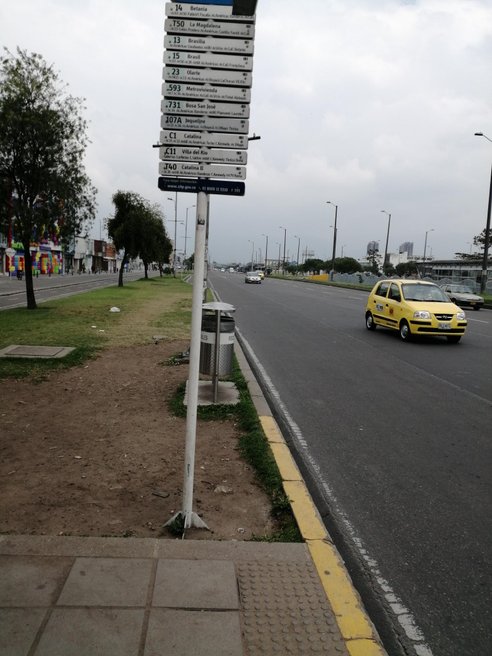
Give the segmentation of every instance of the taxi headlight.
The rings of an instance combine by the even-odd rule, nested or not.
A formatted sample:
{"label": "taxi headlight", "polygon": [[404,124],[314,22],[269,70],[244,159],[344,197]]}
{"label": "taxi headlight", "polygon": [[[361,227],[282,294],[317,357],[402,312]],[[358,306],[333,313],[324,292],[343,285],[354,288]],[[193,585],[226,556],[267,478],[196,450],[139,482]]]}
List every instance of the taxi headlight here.
{"label": "taxi headlight", "polygon": [[457,319],[461,321],[466,319],[466,313],[463,311],[461,311],[457,313]]}
{"label": "taxi headlight", "polygon": [[431,314],[429,311],[421,310],[417,310],[419,311],[415,311],[413,315],[414,319],[425,319],[427,320],[431,318]]}

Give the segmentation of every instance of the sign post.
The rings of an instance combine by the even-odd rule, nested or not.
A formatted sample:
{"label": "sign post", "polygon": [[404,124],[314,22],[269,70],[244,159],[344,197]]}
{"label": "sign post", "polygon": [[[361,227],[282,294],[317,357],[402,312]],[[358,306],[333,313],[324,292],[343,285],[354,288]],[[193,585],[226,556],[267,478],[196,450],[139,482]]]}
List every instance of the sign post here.
{"label": "sign post", "polygon": [[256,0],[175,0],[166,3],[163,81],[160,156],[158,187],[163,190],[197,193],[190,357],[187,390],[186,436],[183,491],[183,508],[170,519],[167,524],[181,520],[183,528],[208,528],[206,524],[193,510],[193,494],[201,339],[202,307],[206,282],[206,255],[209,218],[209,194],[244,195],[249,127],[249,105],[251,97]]}

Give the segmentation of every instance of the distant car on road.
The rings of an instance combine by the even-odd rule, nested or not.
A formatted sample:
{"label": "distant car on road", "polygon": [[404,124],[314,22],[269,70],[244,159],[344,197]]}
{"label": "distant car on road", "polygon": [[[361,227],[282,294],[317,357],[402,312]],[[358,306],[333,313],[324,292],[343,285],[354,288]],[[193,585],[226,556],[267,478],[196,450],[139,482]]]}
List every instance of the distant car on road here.
{"label": "distant car on road", "polygon": [[453,303],[439,286],[433,283],[417,280],[392,279],[379,281],[371,291],[367,302],[365,316],[367,330],[374,330],[378,326],[386,327],[398,331],[403,341],[408,341],[415,336],[445,336],[450,343],[458,343],[465,332],[467,325],[466,314],[462,309]]}
{"label": "distant car on road", "polygon": [[482,297],[471,292],[469,288],[461,284],[453,284],[442,285],[443,291],[447,294],[451,301],[459,306],[467,306],[471,307],[476,311],[480,310],[484,304],[484,300]]}
{"label": "distant car on road", "polygon": [[245,283],[261,284],[262,280],[260,276],[258,271],[247,271],[245,275]]}

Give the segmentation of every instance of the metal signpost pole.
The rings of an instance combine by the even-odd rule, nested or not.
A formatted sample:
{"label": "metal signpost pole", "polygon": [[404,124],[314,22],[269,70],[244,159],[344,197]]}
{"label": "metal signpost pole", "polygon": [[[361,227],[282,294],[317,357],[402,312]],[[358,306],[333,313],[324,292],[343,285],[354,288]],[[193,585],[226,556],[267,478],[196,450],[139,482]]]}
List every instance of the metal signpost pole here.
{"label": "metal signpost pole", "polygon": [[193,511],[193,492],[197,415],[199,378],[199,368],[201,333],[203,291],[202,287],[205,268],[205,251],[208,199],[205,193],[199,192],[197,198],[197,210],[195,240],[195,265],[193,281],[191,340],[188,385],[188,398],[186,424],[185,460],[183,490],[183,510],[184,528],[208,528],[204,521]]}

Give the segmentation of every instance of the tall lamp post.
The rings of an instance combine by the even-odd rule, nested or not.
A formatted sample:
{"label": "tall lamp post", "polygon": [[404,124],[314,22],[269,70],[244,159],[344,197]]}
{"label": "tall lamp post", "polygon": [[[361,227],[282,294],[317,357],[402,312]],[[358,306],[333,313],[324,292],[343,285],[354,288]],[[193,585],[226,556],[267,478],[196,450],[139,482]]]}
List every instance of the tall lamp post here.
{"label": "tall lamp post", "polygon": [[334,205],[335,209],[335,214],[333,230],[334,230],[333,235],[332,263],[330,274],[330,280],[333,281],[335,270],[336,243],[337,239],[337,220],[338,206],[330,201],[328,201],[325,203]]}
{"label": "tall lamp post", "polygon": [[253,267],[254,255],[254,242],[250,240],[248,240],[252,245],[251,263],[251,267],[250,270],[253,271],[254,265]]}
{"label": "tall lamp post", "polygon": [[178,192],[176,192],[175,199],[169,198],[166,199],[174,203],[174,224],[175,222],[174,231],[174,239],[173,260],[173,276],[176,277],[176,260],[177,238],[177,200]]}
{"label": "tall lamp post", "polygon": [[388,247],[390,230],[391,220],[391,213],[390,213],[385,210],[381,210],[381,212],[387,214],[388,216],[387,232],[386,239],[384,255],[383,264],[383,274],[385,270],[385,269],[388,252]]}
{"label": "tall lamp post", "polygon": [[[491,172],[488,203],[487,215],[484,239],[484,248],[482,268],[482,273],[480,286],[480,290],[482,294],[486,291],[488,272],[488,254],[490,234],[491,204],[492,206],[492,165],[491,167]],[[483,137],[492,143],[492,140],[482,132],[476,132],[475,136]]]}
{"label": "tall lamp post", "polygon": [[185,230],[185,240],[184,257],[184,261],[186,261],[187,249],[187,241],[188,237],[187,235],[188,215],[188,210],[196,207],[196,205],[193,205],[186,208]]}
{"label": "tall lamp post", "polygon": [[268,235],[262,234],[266,239],[265,250],[265,258],[264,262],[265,274],[266,275],[268,259],[268,242],[269,238]]}
{"label": "tall lamp post", "polygon": [[279,248],[278,253],[278,270],[280,270],[281,256],[281,244],[280,242],[276,242]]}
{"label": "tall lamp post", "polygon": [[425,232],[424,250],[423,255],[423,271],[425,277],[425,265],[426,259],[427,241],[428,233],[434,231],[434,229],[430,229]]}
{"label": "tall lamp post", "polygon": [[279,230],[280,229],[284,230],[284,234],[283,251],[283,258],[282,271],[282,275],[285,275],[285,266],[286,246],[286,228],[279,226]]}
{"label": "tall lamp post", "polygon": [[298,239],[297,258],[296,263],[297,261],[297,271],[299,271],[299,265],[300,247],[300,237],[295,235],[294,234],[294,238]]}

